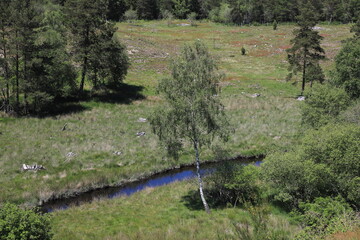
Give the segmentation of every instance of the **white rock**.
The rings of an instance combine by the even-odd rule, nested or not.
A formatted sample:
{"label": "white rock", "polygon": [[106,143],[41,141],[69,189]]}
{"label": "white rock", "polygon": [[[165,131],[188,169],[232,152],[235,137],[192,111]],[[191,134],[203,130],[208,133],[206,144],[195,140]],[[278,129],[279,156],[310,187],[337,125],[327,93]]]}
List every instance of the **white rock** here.
{"label": "white rock", "polygon": [[145,118],[140,118],[139,117],[138,122],[147,122],[147,119]]}
{"label": "white rock", "polygon": [[296,99],[299,101],[304,101],[306,99],[305,96],[301,96]]}
{"label": "white rock", "polygon": [[22,166],[22,170],[25,171],[31,170],[35,171],[40,170],[45,170],[45,167],[41,165],[33,164],[35,165],[29,165],[23,164]]}
{"label": "white rock", "polygon": [[70,158],[75,156],[77,155],[73,152],[68,152],[66,155],[66,157]]}
{"label": "white rock", "polygon": [[144,132],[139,132],[136,134],[138,137],[143,136],[147,133]]}

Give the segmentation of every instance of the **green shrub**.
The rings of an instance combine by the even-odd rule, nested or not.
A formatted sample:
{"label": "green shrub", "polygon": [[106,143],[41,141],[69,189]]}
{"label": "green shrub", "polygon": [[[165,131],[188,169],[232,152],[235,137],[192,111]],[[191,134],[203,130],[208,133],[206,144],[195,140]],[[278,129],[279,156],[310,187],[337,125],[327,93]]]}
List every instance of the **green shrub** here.
{"label": "green shrub", "polygon": [[243,46],[241,49],[241,53],[242,55],[246,55],[246,50]]}
{"label": "green shrub", "polygon": [[273,25],[273,30],[277,30],[277,25],[278,25],[276,20],[274,20]]}
{"label": "green shrub", "polygon": [[359,183],[360,169],[360,127],[355,125],[328,125],[316,131],[311,131],[304,137],[302,146],[303,150],[302,158],[311,160],[316,164],[324,164],[329,167],[330,167],[336,176],[338,186],[338,190],[342,193],[343,197],[353,202],[359,206],[360,202],[360,194],[355,183]]}
{"label": "green shrub", "polygon": [[230,8],[228,4],[222,3],[220,7],[217,7],[211,10],[209,14],[209,19],[214,22],[218,22],[228,24],[232,22],[232,17],[231,13],[232,9]]}
{"label": "green shrub", "polygon": [[360,96],[360,38],[356,38],[348,40],[335,59],[336,65],[336,71],[335,84],[339,86],[343,86],[348,94],[353,98],[359,98]]}
{"label": "green shrub", "polygon": [[350,230],[358,225],[358,221],[356,221],[355,213],[353,211],[343,198],[339,197],[334,198],[328,197],[325,198],[319,197],[312,202],[302,203],[299,206],[299,211],[291,213],[302,223],[303,229],[296,237],[296,239],[309,239],[320,238],[330,234],[343,231],[342,232]]}
{"label": "green shrub", "polygon": [[125,19],[129,22],[131,23],[136,20],[138,19],[138,15],[136,11],[132,9],[128,9],[130,10],[127,10],[124,14]]}
{"label": "green shrub", "polygon": [[353,123],[359,125],[360,125],[360,100],[357,101],[353,103],[353,104],[340,114],[340,120],[341,120],[348,123]]}
{"label": "green shrub", "polygon": [[253,165],[249,165],[245,166],[241,165],[235,165],[225,164],[217,170],[214,174],[206,179],[210,186],[210,193],[215,201],[215,204],[223,205],[228,204],[237,205],[235,204],[239,203],[243,204],[249,202],[253,204],[260,202],[261,194],[261,185],[259,181],[260,177],[260,169]]}
{"label": "green shrub", "polygon": [[335,125],[331,124],[316,130],[312,130],[307,133],[302,140],[302,144],[298,146],[292,151],[285,153],[275,153],[268,156],[262,166],[264,181],[268,183],[270,187],[270,194],[274,199],[290,207],[297,207],[300,201],[311,201],[318,197],[334,196],[340,194],[348,201],[358,207],[360,202],[358,187],[360,181],[359,177],[360,173],[360,127],[355,125]]}
{"label": "green shrub", "polygon": [[335,180],[335,176],[330,168],[323,164],[316,164],[310,160],[306,160],[301,157],[301,150],[297,150],[286,153],[279,153],[273,154],[267,157],[262,167],[263,171],[264,181],[270,185],[269,195],[273,197],[275,201],[281,202],[285,206],[291,208],[298,206],[299,202],[304,201],[311,200],[316,197],[329,193],[332,189],[332,185]]}
{"label": "green shrub", "polygon": [[302,122],[306,125],[314,128],[318,128],[322,126],[327,124],[332,121],[338,116],[341,111],[345,110],[350,103],[350,100],[347,94],[343,89],[339,88],[332,87],[328,85],[321,85],[314,88],[306,95],[306,100],[301,108],[302,116]]}
{"label": "green shrub", "polygon": [[197,14],[195,12],[191,12],[191,13],[187,15],[187,18],[190,23],[191,26],[197,26],[196,22]]}
{"label": "green shrub", "polygon": [[11,204],[6,204],[0,208],[0,240],[47,240],[52,238],[52,235],[50,225],[50,220],[48,216],[43,216],[38,214],[31,210],[24,210],[19,208],[15,205]]}

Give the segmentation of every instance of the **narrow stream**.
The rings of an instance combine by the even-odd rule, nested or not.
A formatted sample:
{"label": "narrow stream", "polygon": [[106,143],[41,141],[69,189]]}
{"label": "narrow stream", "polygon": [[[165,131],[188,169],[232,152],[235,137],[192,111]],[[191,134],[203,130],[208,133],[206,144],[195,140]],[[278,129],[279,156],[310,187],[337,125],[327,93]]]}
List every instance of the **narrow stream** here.
{"label": "narrow stream", "polygon": [[[43,204],[40,207],[43,212],[51,212],[57,210],[64,210],[72,206],[79,206],[85,203],[88,203],[98,199],[108,199],[117,198],[123,196],[129,196],[144,189],[151,187],[152,188],[165,185],[177,181],[182,181],[187,179],[196,178],[196,171],[195,167],[183,167],[185,168],[176,169],[159,174],[153,176],[147,179],[134,182],[117,187],[108,187],[101,189],[93,190],[88,192],[82,193],[76,196],[67,198],[52,200]],[[223,163],[220,162],[216,163],[203,163],[201,166],[201,172],[202,176],[210,174],[216,170]],[[249,161],[249,159],[239,159],[228,161],[233,164],[252,164],[259,166],[262,162],[258,157],[257,161]]]}

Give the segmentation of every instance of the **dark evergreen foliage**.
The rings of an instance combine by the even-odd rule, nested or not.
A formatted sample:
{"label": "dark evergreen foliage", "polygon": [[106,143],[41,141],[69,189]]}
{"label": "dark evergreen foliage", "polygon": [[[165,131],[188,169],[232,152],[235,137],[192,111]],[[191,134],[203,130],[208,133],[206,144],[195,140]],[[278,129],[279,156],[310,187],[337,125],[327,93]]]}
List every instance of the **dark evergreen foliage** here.
{"label": "dark evergreen foliage", "polygon": [[297,74],[300,70],[302,73],[302,94],[305,88],[305,84],[307,80],[311,82],[311,86],[313,81],[318,81],[323,82],[324,78],[321,69],[319,65],[319,61],[325,59],[325,53],[323,49],[320,45],[320,43],[323,38],[318,32],[314,30],[314,28],[318,21],[318,17],[315,13],[315,8],[309,0],[305,0],[303,4],[301,10],[301,14],[297,18],[299,28],[295,29],[294,32],[295,38],[291,40],[293,46],[289,49],[287,49],[288,56],[289,68],[290,73],[288,78],[291,79],[292,75]]}
{"label": "dark evergreen foliage", "polygon": [[23,114],[43,112],[58,99],[70,96],[75,93],[77,73],[75,67],[77,65],[81,66],[81,76],[80,91],[84,89],[85,79],[91,79],[95,88],[100,84],[117,84],[123,80],[129,66],[124,46],[113,38],[116,29],[113,24],[105,20],[109,4],[108,0],[76,1],[72,0],[62,1],[31,0],[0,1],[0,9],[2,13],[0,17],[0,98],[1,102],[0,109],[7,112],[14,111]]}

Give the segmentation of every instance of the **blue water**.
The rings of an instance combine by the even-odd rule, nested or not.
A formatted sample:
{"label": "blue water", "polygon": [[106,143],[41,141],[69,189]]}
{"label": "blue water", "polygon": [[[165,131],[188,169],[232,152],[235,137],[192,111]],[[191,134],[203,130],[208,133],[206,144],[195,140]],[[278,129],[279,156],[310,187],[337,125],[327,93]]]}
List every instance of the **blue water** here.
{"label": "blue water", "polygon": [[[91,202],[96,199],[109,198],[107,199],[117,198],[123,196],[129,196],[144,189],[157,187],[169,184],[178,181],[182,181],[187,179],[196,178],[196,169],[184,169],[173,172],[166,173],[152,178],[151,179],[128,184],[127,186],[108,188],[104,189],[96,190],[73,197],[59,200],[55,200],[45,204],[41,207],[44,212],[51,212],[55,210],[64,210],[72,206],[78,206],[84,203]],[[202,167],[200,173],[203,177],[216,171],[216,166]],[[262,162],[263,161],[258,161],[251,163],[259,167]]]}

